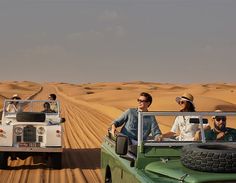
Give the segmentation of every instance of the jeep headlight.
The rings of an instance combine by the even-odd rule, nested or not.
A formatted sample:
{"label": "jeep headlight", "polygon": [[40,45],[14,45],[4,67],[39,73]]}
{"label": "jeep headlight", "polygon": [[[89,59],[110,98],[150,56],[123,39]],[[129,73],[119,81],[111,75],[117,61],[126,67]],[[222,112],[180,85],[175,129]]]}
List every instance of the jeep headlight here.
{"label": "jeep headlight", "polygon": [[45,133],[45,128],[43,127],[39,127],[37,130],[38,134],[42,135],[43,134]]}
{"label": "jeep headlight", "polygon": [[21,135],[23,132],[23,128],[21,127],[16,127],[14,130],[15,134],[17,135]]}

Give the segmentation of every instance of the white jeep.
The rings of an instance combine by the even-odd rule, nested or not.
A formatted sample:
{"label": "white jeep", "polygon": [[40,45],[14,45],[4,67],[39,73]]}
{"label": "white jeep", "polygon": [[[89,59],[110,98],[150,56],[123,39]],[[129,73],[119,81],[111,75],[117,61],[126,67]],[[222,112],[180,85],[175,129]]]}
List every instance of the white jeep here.
{"label": "white jeep", "polygon": [[[62,141],[63,131],[61,123],[65,121],[65,119],[60,117],[60,106],[59,101],[55,101],[53,106],[57,109],[47,111],[44,107],[46,103],[51,104],[49,100],[5,100],[2,113],[2,119],[0,123],[0,168],[4,169],[8,167],[8,159],[15,160],[18,158],[25,159],[30,156],[33,156],[34,163],[38,160],[43,160],[49,167],[54,168],[61,168],[62,162],[62,158],[63,146]],[[10,110],[11,105],[14,105],[16,110]],[[41,159],[38,157],[43,157]]]}

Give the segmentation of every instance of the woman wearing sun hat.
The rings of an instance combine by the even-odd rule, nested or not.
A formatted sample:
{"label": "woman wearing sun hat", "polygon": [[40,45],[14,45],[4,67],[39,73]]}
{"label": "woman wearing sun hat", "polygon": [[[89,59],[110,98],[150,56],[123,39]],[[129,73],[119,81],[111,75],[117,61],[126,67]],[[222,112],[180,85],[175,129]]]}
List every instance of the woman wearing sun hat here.
{"label": "woman wearing sun hat", "polygon": [[[7,112],[11,112],[14,113],[18,111],[19,109],[18,102],[16,101],[11,101],[8,105],[6,109]],[[11,98],[11,100],[21,100],[21,99],[18,94],[14,94]]]}
{"label": "woman wearing sun hat", "polygon": [[[163,135],[163,137],[173,138],[174,136],[177,140],[182,141],[193,141],[195,133],[199,130],[199,124],[193,124],[189,122],[190,118],[198,118],[195,116],[177,116],[175,119],[175,120],[171,129],[171,131]],[[195,106],[193,102],[194,98],[192,94],[188,93],[185,93],[181,96],[176,97],[176,101],[179,105],[180,109],[180,112],[195,112]]]}

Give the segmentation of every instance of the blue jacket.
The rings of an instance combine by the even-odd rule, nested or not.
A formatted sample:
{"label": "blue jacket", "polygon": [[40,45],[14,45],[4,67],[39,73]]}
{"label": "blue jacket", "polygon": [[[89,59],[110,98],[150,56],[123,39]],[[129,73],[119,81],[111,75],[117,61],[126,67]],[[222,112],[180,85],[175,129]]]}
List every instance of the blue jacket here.
{"label": "blue jacket", "polygon": [[[137,140],[138,126],[138,109],[136,108],[131,108],[127,110],[119,117],[119,118],[113,121],[113,125],[114,123],[115,127],[119,127],[123,125],[124,123],[124,125],[121,130],[121,134],[122,133],[126,135],[130,138],[136,140]],[[155,118],[155,116],[144,116],[143,121],[143,137],[145,141],[150,134],[153,136],[153,137],[161,134],[161,131]]]}

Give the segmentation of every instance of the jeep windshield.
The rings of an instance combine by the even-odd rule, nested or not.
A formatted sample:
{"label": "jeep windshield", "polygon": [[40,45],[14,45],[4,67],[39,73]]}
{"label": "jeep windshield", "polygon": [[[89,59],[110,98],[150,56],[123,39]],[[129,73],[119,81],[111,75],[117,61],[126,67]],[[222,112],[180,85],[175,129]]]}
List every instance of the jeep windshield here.
{"label": "jeep windshield", "polygon": [[42,112],[47,114],[48,115],[58,115],[59,107],[59,102],[57,101],[43,100],[5,100],[3,110],[6,116],[7,115],[13,115],[17,113],[18,112]]}
{"label": "jeep windshield", "polygon": [[[234,129],[235,125],[236,117],[236,112],[178,112],[170,111],[172,112],[156,111],[150,112],[139,112],[138,125],[138,146],[182,146],[187,144],[198,143],[230,143],[235,144],[236,138],[236,130]],[[147,139],[143,139],[144,116],[151,116],[151,115],[155,116],[161,131],[162,131],[163,137],[158,142],[151,134]],[[184,118],[191,127],[187,129],[186,127],[182,126],[183,129],[193,136],[190,138],[184,138],[182,134],[178,132],[174,135],[170,137],[164,135],[173,130],[173,125],[176,119],[177,118]],[[223,123],[226,125],[224,126],[221,124],[222,131],[225,133],[215,132],[215,127],[214,123]],[[181,129],[181,126],[177,127]]]}

